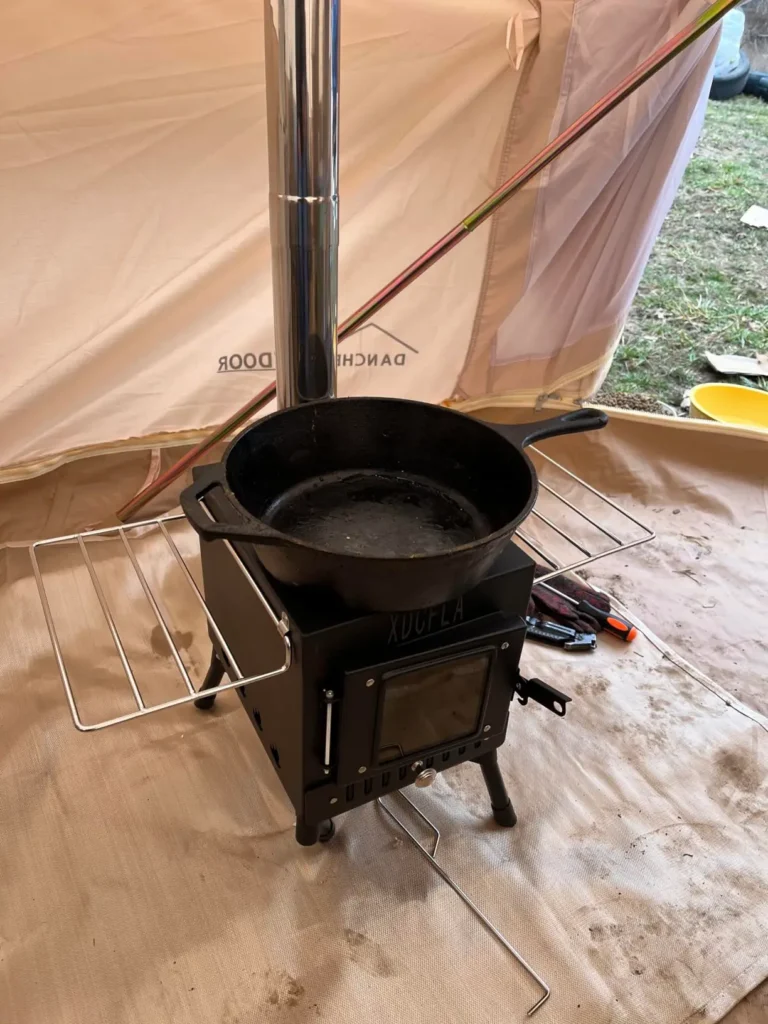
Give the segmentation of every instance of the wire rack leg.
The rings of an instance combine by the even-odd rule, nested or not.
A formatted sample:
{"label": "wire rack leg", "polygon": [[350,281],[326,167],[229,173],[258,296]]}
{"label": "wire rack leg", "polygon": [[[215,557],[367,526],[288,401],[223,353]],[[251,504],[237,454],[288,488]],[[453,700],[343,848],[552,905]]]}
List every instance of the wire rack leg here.
{"label": "wire rack leg", "polygon": [[405,802],[431,830],[435,840],[432,853],[425,848],[382,798],[377,798],[377,804],[398,826],[431,866],[479,919],[487,929],[536,983],[543,990],[543,995],[527,1012],[528,1017],[532,1016],[550,999],[551,989],[497,928],[489,920],[469,897],[447,873],[434,857],[440,838],[440,832],[434,824],[402,791],[398,791],[395,795]]}

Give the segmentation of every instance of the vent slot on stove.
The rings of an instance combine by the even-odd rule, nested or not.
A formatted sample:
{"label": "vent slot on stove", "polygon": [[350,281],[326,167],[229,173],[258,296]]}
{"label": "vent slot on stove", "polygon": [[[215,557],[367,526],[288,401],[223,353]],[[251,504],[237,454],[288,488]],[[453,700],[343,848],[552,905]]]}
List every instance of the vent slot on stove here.
{"label": "vent slot on stove", "polygon": [[[347,806],[342,809],[358,806],[380,796],[391,793],[413,783],[422,769],[407,764],[396,768],[391,768],[345,785],[338,789],[333,788],[329,791],[333,796],[332,802],[342,802]],[[428,758],[424,758],[424,769],[433,764],[438,772],[451,767],[464,759],[475,756],[475,748],[488,749],[482,741],[471,744],[466,744],[436,753]],[[329,790],[323,786],[324,799],[328,799]],[[340,812],[337,806],[335,813]]]}

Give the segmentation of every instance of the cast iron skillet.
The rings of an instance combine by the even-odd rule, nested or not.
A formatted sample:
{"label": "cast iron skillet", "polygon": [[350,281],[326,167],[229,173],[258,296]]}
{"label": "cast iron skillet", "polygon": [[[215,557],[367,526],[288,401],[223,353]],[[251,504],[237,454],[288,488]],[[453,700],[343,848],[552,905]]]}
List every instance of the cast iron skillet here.
{"label": "cast iron skillet", "polygon": [[[538,486],[535,470],[522,448],[543,438],[601,428],[608,422],[604,413],[586,409],[536,423],[514,426],[485,423],[440,406],[404,400],[366,397],[324,401],[284,410],[258,421],[230,443],[221,462],[195,469],[194,483],[181,494],[181,505],[189,521],[204,540],[251,541],[264,567],[277,579],[288,584],[330,586],[348,605],[374,611],[407,611],[435,605],[460,595],[475,586],[505,547],[536,501]],[[229,522],[215,522],[200,503],[214,488],[223,488],[233,512]]]}

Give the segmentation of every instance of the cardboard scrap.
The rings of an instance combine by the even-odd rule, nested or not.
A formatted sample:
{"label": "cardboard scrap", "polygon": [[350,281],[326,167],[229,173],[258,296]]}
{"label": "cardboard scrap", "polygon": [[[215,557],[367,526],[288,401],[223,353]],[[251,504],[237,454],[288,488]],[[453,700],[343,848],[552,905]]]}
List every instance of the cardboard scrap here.
{"label": "cardboard scrap", "polygon": [[741,218],[741,222],[750,226],[761,228],[768,228],[768,209],[754,204]]}
{"label": "cardboard scrap", "polygon": [[762,353],[753,357],[727,354],[721,355],[706,352],[705,355],[708,362],[716,372],[724,375],[743,376],[768,376],[768,353]]}

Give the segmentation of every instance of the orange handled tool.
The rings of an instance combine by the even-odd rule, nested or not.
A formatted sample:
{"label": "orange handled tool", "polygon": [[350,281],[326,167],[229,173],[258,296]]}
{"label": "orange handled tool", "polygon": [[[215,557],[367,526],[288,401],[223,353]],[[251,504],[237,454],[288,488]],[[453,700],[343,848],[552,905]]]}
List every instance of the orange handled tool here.
{"label": "orange handled tool", "polygon": [[607,613],[596,607],[587,601],[582,601],[577,604],[578,610],[597,620],[602,626],[604,631],[628,643],[634,641],[638,634],[637,628],[625,619],[611,612]]}
{"label": "orange handled tool", "polygon": [[574,606],[577,610],[591,617],[601,625],[604,631],[618,638],[627,643],[634,641],[638,634],[637,628],[625,619],[611,612],[607,612],[595,606],[586,600],[579,601],[545,583],[534,583],[534,586],[539,586],[550,591]]}

